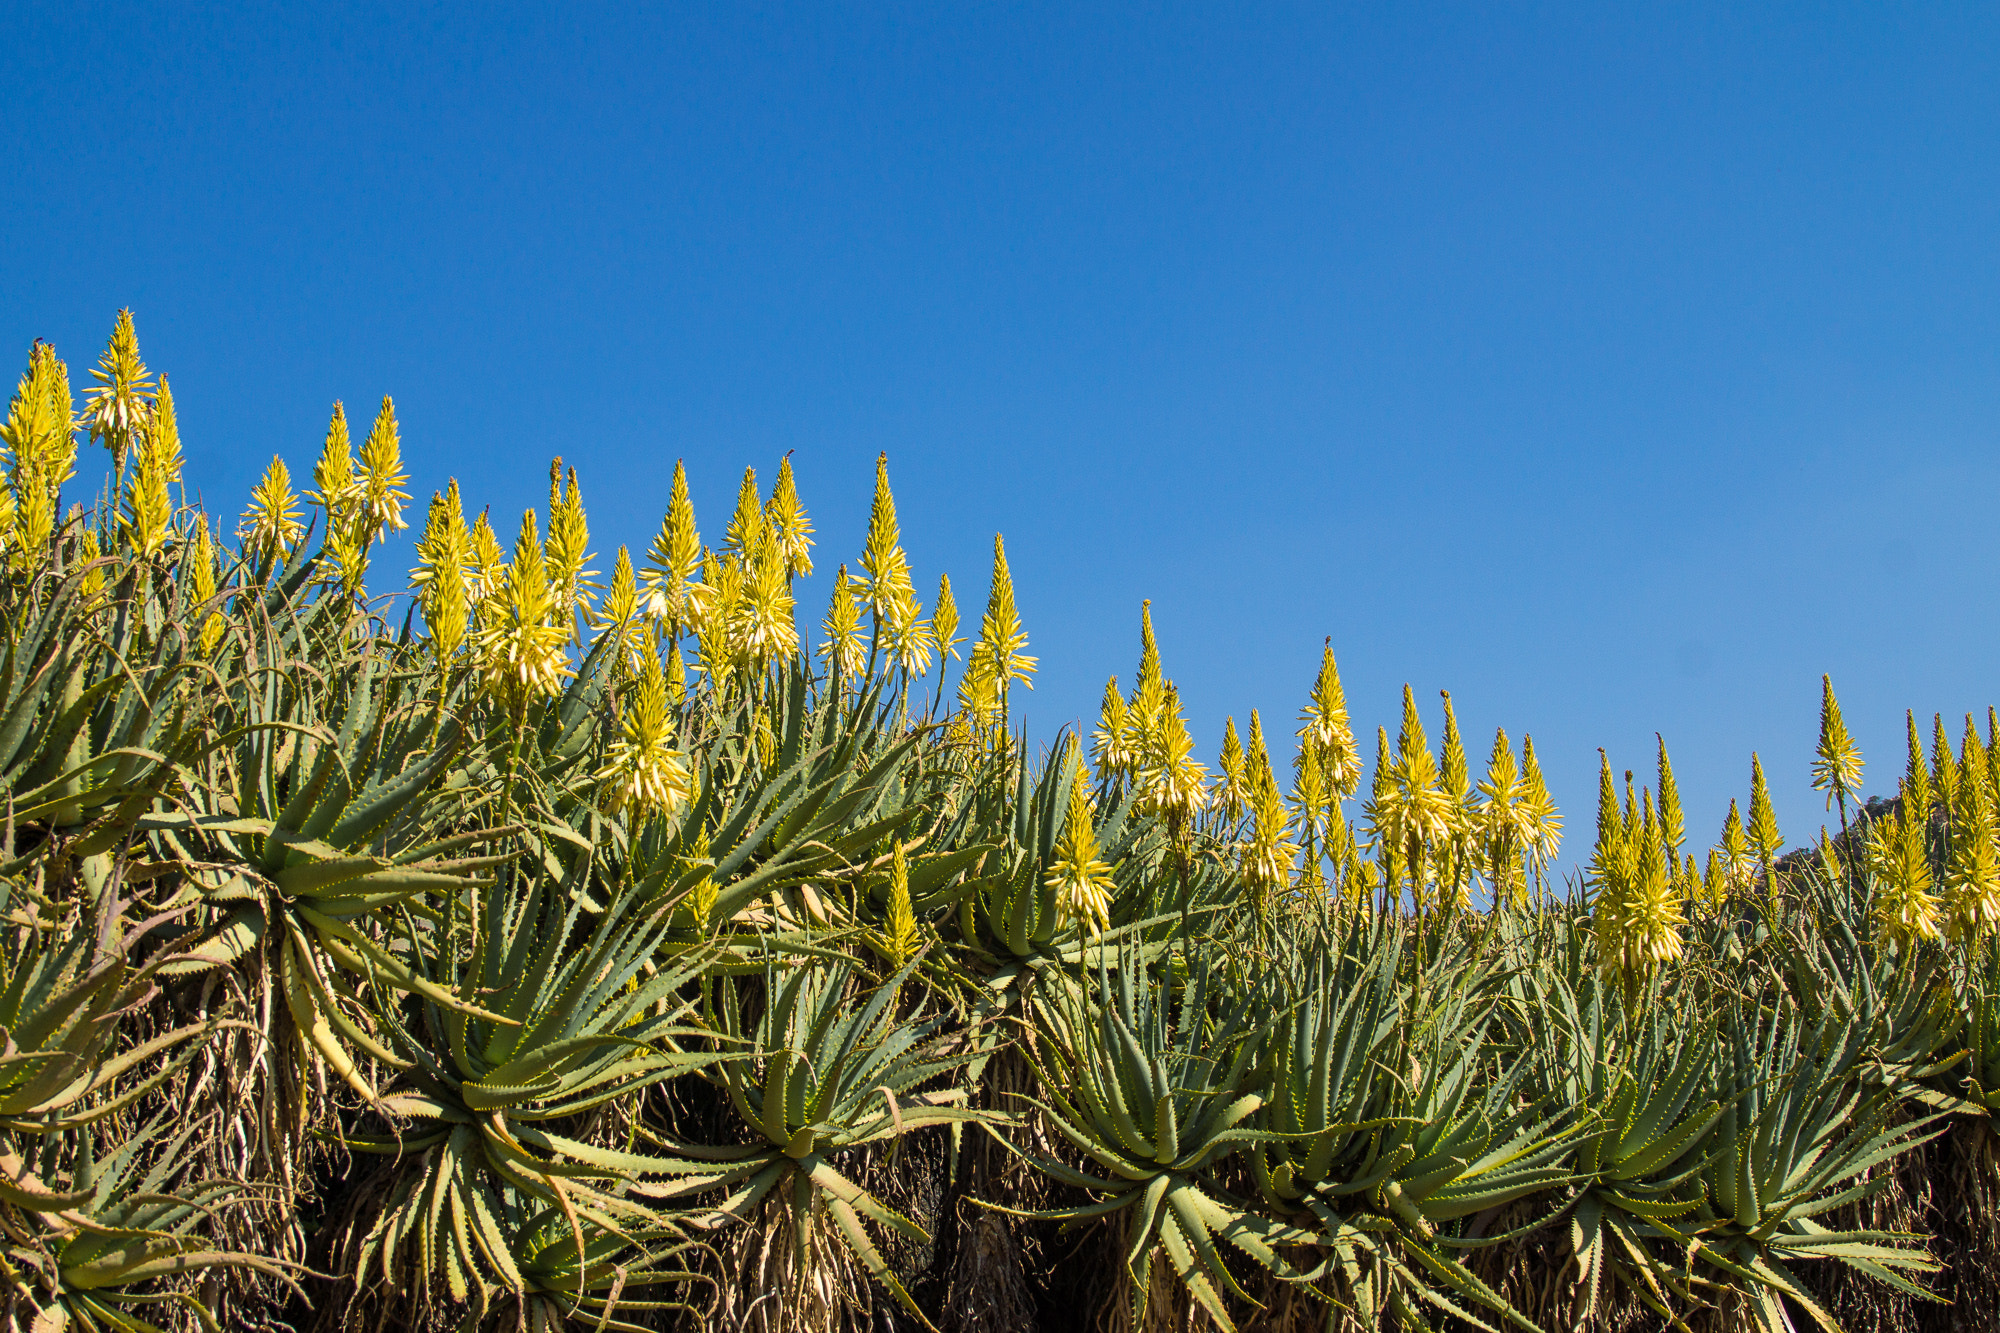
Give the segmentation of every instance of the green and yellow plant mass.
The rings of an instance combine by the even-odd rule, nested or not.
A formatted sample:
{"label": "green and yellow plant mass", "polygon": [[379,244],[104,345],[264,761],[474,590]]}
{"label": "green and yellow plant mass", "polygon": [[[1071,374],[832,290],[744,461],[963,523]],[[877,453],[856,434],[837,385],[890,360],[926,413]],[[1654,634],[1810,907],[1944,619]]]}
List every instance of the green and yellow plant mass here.
{"label": "green and yellow plant mass", "polygon": [[[1032,737],[1011,705],[1038,670],[997,534],[983,612],[962,626],[952,581],[912,570],[882,457],[863,550],[831,559],[831,602],[802,632],[797,583],[815,568],[815,531],[789,465],[745,474],[719,544],[705,544],[678,464],[649,549],[593,551],[583,474],[555,460],[546,509],[470,518],[456,481],[427,501],[405,585],[381,586],[380,544],[417,520],[394,404],[385,396],[357,454],[337,403],[306,492],[277,457],[236,514],[189,506],[175,396],[121,311],[79,411],[64,361],[37,343],[0,429],[0,764],[7,800],[0,852],[0,1315],[10,1333],[244,1329],[605,1330],[1757,1330],[1999,1327],[2000,720],[1916,721],[1896,799],[1871,801],[1830,678],[1811,772],[1769,775],[1755,755],[1712,848],[1689,842],[1721,812],[1685,812],[1664,738],[1639,777],[1605,755],[1586,869],[1563,879],[1563,828],[1529,736],[1462,737],[1452,703],[1402,691],[1400,729],[1364,759],[1331,642],[1301,669],[1297,725],[1227,719],[1213,763],[1202,757],[1145,604],[1129,691],[1113,676],[1093,724]],[[1788,854],[1769,782],[1811,783],[1840,825]],[[80,447],[108,450],[104,490],[72,495]]]}

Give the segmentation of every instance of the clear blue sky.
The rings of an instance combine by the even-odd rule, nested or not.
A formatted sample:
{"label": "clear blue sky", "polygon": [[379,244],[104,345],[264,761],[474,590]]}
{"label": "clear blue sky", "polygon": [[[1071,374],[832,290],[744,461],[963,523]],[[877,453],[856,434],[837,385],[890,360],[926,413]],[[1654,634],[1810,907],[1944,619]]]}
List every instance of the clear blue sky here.
{"label": "clear blue sky", "polygon": [[288,12],[69,4],[12,11],[0,55],[10,188],[0,210],[0,350],[20,364],[33,337],[52,338],[82,380],[121,305],[133,306],[146,359],[172,376],[194,483],[232,513],[274,450],[308,471],[337,396],[362,418],[391,392],[421,495],[456,474],[471,500],[512,516],[542,498],[551,454],[578,463],[600,550],[649,540],[682,455],[707,535],[718,537],[743,466],[769,471],[790,448],[830,567],[859,549],[875,452],[886,448],[920,585],[944,568],[976,608],[993,531],[1004,530],[1041,678],[1027,711],[1040,735],[1093,710],[1107,674],[1132,675],[1140,598],[1153,597],[1164,655],[1211,761],[1226,713],[1294,717],[1330,633],[1363,736],[1395,720],[1400,684],[1453,691],[1478,764],[1497,724],[1534,733],[1571,827],[1565,858],[1587,852],[1597,747],[1642,770],[1665,733],[1697,836],[1711,838],[1761,750],[1794,842],[1825,818],[1806,781],[1821,671],[1832,671],[1878,790],[1894,790],[1903,708],[1961,714],[1996,699],[1995,436],[2000,414],[2000,27],[1990,7],[993,7],[301,8]]}

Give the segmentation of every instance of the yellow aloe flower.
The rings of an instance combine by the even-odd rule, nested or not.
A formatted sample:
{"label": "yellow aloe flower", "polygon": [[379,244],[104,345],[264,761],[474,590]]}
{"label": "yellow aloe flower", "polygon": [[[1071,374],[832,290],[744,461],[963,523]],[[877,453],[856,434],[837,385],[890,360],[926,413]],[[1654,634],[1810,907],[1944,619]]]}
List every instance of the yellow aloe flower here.
{"label": "yellow aloe flower", "polygon": [[1142,757],[1137,782],[1140,808],[1169,819],[1183,829],[1207,804],[1207,768],[1193,758],[1194,744],[1179,707],[1177,692],[1168,684],[1153,749]]}
{"label": "yellow aloe flower", "polygon": [[859,567],[869,609],[878,621],[885,620],[896,600],[910,592],[906,560],[899,544],[899,531],[894,502],[888,479],[885,451],[878,455],[876,476],[868,530]]}
{"label": "yellow aloe flower", "polygon": [[[1240,821],[1247,808],[1250,794],[1246,779],[1246,760],[1232,715],[1226,721],[1225,734],[1218,764],[1219,773],[1214,790],[1212,803],[1227,823],[1234,825]],[[1115,679],[1106,696],[1106,709],[1114,702],[1122,704],[1115,692]]]}
{"label": "yellow aloe flower", "polygon": [[505,557],[490,522],[489,514],[483,510],[472,528],[468,561],[469,575],[468,596],[474,606],[480,606],[503,590],[506,567]]}
{"label": "yellow aloe flower", "polygon": [[1126,707],[1115,676],[1108,679],[1102,704],[1099,725],[1092,733],[1092,754],[1098,780],[1108,783],[1129,775],[1133,770],[1135,757],[1128,744],[1129,738]]}
{"label": "yellow aloe flower", "polygon": [[916,954],[918,943],[918,928],[913,909],[906,854],[902,842],[896,841],[893,848],[891,863],[891,881],[884,926],[885,951],[893,968],[900,968]]}
{"label": "yellow aloe flower", "polygon": [[1656,733],[1660,831],[1667,855],[1671,861],[1678,862],[1686,836],[1685,820],[1669,756],[1663,737]]}
{"label": "yellow aloe flower", "polygon": [[994,560],[989,601],[974,654],[975,658],[983,657],[994,688],[1003,700],[1012,681],[1017,679],[1030,689],[1038,659],[1021,651],[1027,644],[1027,635],[1016,610],[1013,588],[1001,535],[996,533],[994,541]]}
{"label": "yellow aloe flower", "polygon": [[1527,794],[1506,733],[1497,729],[1486,776],[1477,789],[1481,796],[1473,809],[1484,848],[1484,868],[1495,902],[1518,908],[1526,904],[1523,858],[1532,845],[1533,832],[1527,824],[1532,814]]}
{"label": "yellow aloe flower", "polygon": [[398,428],[391,399],[386,395],[360,453],[360,472],[352,478],[353,508],[352,519],[365,542],[372,543],[385,531],[402,531],[406,526],[402,506],[411,498],[405,488],[409,478],[402,468]]}
{"label": "yellow aloe flower", "polygon": [[739,489],[737,506],[725,530],[722,554],[735,556],[747,566],[758,555],[769,532],[768,522],[759,495],[758,482],[754,468],[746,467]]}
{"label": "yellow aloe flower", "polygon": [[1763,863],[1768,874],[1772,864],[1783,849],[1783,839],[1777,825],[1760,759],[1753,751],[1753,766],[1750,814],[1747,830],[1752,848]]}
{"label": "yellow aloe flower", "polygon": [[831,673],[852,679],[865,665],[866,650],[860,630],[860,606],[854,583],[849,579],[845,564],[837,569],[830,605],[822,627],[826,637],[819,650]]}
{"label": "yellow aloe flower", "polygon": [[935,607],[932,617],[932,630],[942,668],[947,659],[958,658],[957,645],[965,641],[954,636],[959,625],[959,617],[948,574],[941,576]]}
{"label": "yellow aloe flower", "polygon": [[813,529],[799,498],[788,453],[782,461],[772,494],[764,509],[764,516],[769,530],[783,551],[788,579],[812,574],[811,550]]}
{"label": "yellow aloe flower", "polygon": [[[205,515],[195,522],[192,545],[186,557],[191,569],[194,592],[193,600],[197,606],[208,604],[217,592],[217,560]],[[199,647],[204,656],[210,655],[226,630],[226,621],[219,611],[211,610],[205,615],[199,635]]]}
{"label": "yellow aloe flower", "polygon": [[668,622],[673,633],[693,619],[688,612],[689,591],[701,569],[702,547],[688,490],[684,463],[677,459],[666,513],[660,532],[649,549],[646,568],[640,577],[648,616]]}
{"label": "yellow aloe flower", "polygon": [[572,642],[578,642],[575,627],[577,615],[589,619],[593,594],[601,589],[593,579],[597,571],[586,568],[590,559],[588,526],[575,469],[569,468],[565,478],[560,457],[551,464],[550,485],[550,532],[545,547],[554,613],[571,631]]}
{"label": "yellow aloe flower", "polygon": [[487,690],[506,705],[519,709],[538,698],[557,694],[565,678],[573,674],[564,656],[570,629],[552,619],[556,611],[548,581],[534,510],[525,512],[512,564],[502,572],[499,591],[481,604],[481,625],[475,638],[474,649]]}
{"label": "yellow aloe flower", "polygon": [[627,548],[620,546],[615,560],[612,582],[601,609],[592,617],[609,639],[620,677],[636,674],[643,664],[643,655],[651,646],[653,632],[641,613],[634,571]]}
{"label": "yellow aloe flower", "polygon": [[336,401],[321,455],[314,468],[314,484],[317,489],[306,493],[306,499],[325,513],[327,535],[344,524],[360,497],[343,403]]}
{"label": "yellow aloe flower", "polygon": [[[1963,943],[1985,938],[2000,924],[2000,852],[1996,852],[1995,813],[1984,782],[1969,779],[1961,784],[1959,805],[1953,816],[1950,848],[1942,887],[1947,934],[1954,940]],[[1977,735],[1969,732],[1972,743],[1977,744]]]}
{"label": "yellow aloe flower", "polygon": [[796,651],[799,641],[794,612],[795,603],[789,580],[784,552],[775,540],[760,540],[758,554],[735,604],[729,633],[735,656],[752,672],[761,672],[768,663]]}
{"label": "yellow aloe flower", "polygon": [[1936,802],[1947,814],[1955,808],[1960,776],[1951,745],[1942,722],[1941,714],[1935,714],[1932,747],[1932,775]]}
{"label": "yellow aloe flower", "polygon": [[1322,772],[1329,787],[1343,799],[1351,797],[1359,786],[1361,764],[1329,636],[1324,648],[1321,666],[1308,703],[1301,716],[1300,739],[1318,749]]}
{"label": "yellow aloe flower", "polygon": [[1064,829],[1055,846],[1045,884],[1056,892],[1057,913],[1062,923],[1074,923],[1089,936],[1109,929],[1111,904],[1115,889],[1112,867],[1099,857],[1087,784],[1088,770],[1082,762],[1078,738],[1072,732],[1064,761],[1073,768]]}
{"label": "yellow aloe flower", "polygon": [[884,643],[889,659],[910,677],[927,675],[935,642],[931,625],[922,615],[922,606],[912,593],[906,591],[892,601],[886,621]]}
{"label": "yellow aloe flower", "polygon": [[154,395],[154,383],[140,356],[131,310],[120,309],[110,341],[92,375],[99,387],[87,392],[86,419],[91,440],[104,442],[112,451],[115,466],[122,471],[127,453],[147,424]]}
{"label": "yellow aloe flower", "polygon": [[[162,376],[148,428],[140,445],[137,472],[126,496],[120,523],[122,537],[138,556],[147,557],[161,552],[171,534],[173,508],[171,486],[179,480],[183,463],[172,396],[166,377]],[[24,505],[22,526],[27,527],[27,511]]]}
{"label": "yellow aloe flower", "polygon": [[1251,754],[1248,758],[1248,780],[1253,788],[1250,801],[1251,831],[1239,851],[1239,869],[1260,911],[1270,891],[1288,886],[1298,847],[1287,837],[1291,829],[1292,815],[1284,802],[1267,756],[1263,753],[1261,719],[1253,709]]}
{"label": "yellow aloe flower", "polygon": [[282,459],[274,455],[271,464],[251,494],[250,504],[244,513],[237,529],[237,537],[243,542],[246,555],[257,561],[283,559],[303,532],[290,482],[289,472]]}
{"label": "yellow aloe flower", "polygon": [[1875,920],[1885,937],[1906,950],[1926,940],[1940,939],[1940,902],[1932,891],[1933,880],[1925,844],[1925,818],[1914,812],[1907,800],[1894,817],[1871,823],[1867,850],[1876,878]]}
{"label": "yellow aloe flower", "polygon": [[636,685],[622,702],[619,737],[611,745],[603,773],[610,809],[627,811],[634,826],[654,814],[669,814],[685,806],[693,794],[692,772],[685,755],[673,745],[670,700],[659,661],[649,642],[642,651],[643,659]]}
{"label": "yellow aloe flower", "polygon": [[1859,795],[1863,766],[1860,751],[1846,728],[1828,675],[1823,674],[1820,731],[1812,771],[1814,788],[1826,792],[1826,805],[1829,810],[1839,801],[1844,821],[1848,798]]}

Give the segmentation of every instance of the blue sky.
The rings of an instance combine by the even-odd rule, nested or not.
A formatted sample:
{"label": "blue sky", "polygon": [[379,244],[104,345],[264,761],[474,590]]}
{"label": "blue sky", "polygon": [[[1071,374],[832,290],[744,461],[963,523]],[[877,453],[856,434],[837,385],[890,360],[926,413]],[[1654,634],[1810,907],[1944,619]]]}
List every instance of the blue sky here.
{"label": "blue sky", "polygon": [[[421,495],[454,475],[511,530],[557,454],[578,465],[600,550],[651,538],[675,457],[687,458],[704,531],[719,537],[742,468],[793,455],[826,570],[859,550],[875,453],[886,448],[919,585],[948,569],[967,604],[982,600],[991,533],[1004,530],[1041,680],[1026,709],[1039,734],[1094,710],[1106,676],[1133,672],[1139,599],[1152,597],[1165,659],[1211,759],[1226,713],[1294,717],[1331,634],[1360,730],[1395,721],[1401,683],[1453,693],[1477,763],[1496,725],[1533,733],[1571,827],[1567,856],[1587,853],[1597,747],[1642,770],[1665,734],[1697,836],[1711,838],[1760,750],[1795,842],[1826,818],[1806,781],[1822,670],[1832,672],[1878,791],[1894,790],[1904,708],[1958,715],[1996,700],[1995,424],[2000,418],[2000,22],[1984,7],[832,7],[119,9],[78,4],[12,12],[1,57],[11,190],[0,208],[0,351],[51,338],[82,380],[121,305],[133,306],[146,359],[172,377],[194,484],[232,513],[274,451],[308,472],[335,397],[362,419],[390,392]],[[824,588],[806,589],[801,621],[818,621]]]}

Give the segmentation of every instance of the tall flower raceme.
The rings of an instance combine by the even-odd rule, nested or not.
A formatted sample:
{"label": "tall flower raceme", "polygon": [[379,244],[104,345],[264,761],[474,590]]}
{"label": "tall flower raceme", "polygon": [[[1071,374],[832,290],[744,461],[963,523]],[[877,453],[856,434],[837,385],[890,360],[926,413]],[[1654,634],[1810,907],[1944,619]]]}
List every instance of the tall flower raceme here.
{"label": "tall flower raceme", "polygon": [[1996,849],[1996,829],[1993,803],[1984,780],[1969,780],[1961,783],[1958,806],[1952,821],[1951,839],[1942,885],[1946,934],[1959,943],[1990,937],[2000,925],[2000,849]]}
{"label": "tall flower raceme", "polygon": [[[173,505],[172,488],[180,479],[183,461],[173,399],[166,377],[162,376],[146,433],[139,446],[137,467],[125,496],[119,525],[123,540],[140,557],[151,557],[163,551],[172,534]],[[26,524],[26,509],[20,522]]]}
{"label": "tall flower raceme", "polygon": [[1826,807],[1830,810],[1838,802],[1843,826],[1846,825],[1848,799],[1859,796],[1863,765],[1861,754],[1846,727],[1828,675],[1823,675],[1819,738],[1812,767],[1813,787],[1826,793]]}
{"label": "tall flower raceme", "polygon": [[860,628],[861,606],[856,585],[849,577],[844,563],[837,569],[828,611],[821,627],[825,637],[818,649],[830,672],[851,682],[865,667],[866,647]]}
{"label": "tall flower raceme", "polygon": [[799,644],[787,558],[783,545],[767,532],[755,543],[740,592],[729,601],[729,639],[736,666],[756,676],[772,662],[795,651]]}
{"label": "tall flower raceme", "polygon": [[417,550],[418,566],[410,572],[439,670],[449,668],[466,640],[474,600],[466,571],[471,555],[471,537],[466,528],[458,485],[454,478],[444,493],[434,494]]}
{"label": "tall flower raceme", "polygon": [[1110,908],[1115,886],[1112,867],[1099,857],[1088,784],[1088,766],[1083,762],[1078,738],[1071,734],[1064,761],[1073,769],[1064,828],[1051,856],[1046,885],[1056,893],[1057,910],[1064,921],[1074,923],[1087,934],[1100,933],[1109,928]]}
{"label": "tall flower raceme", "polygon": [[1776,820],[1760,758],[1753,752],[1753,767],[1749,817],[1746,830],[1751,846],[1761,865],[1767,893],[1775,890],[1775,860],[1785,847]]}
{"label": "tall flower raceme", "polygon": [[66,366],[48,344],[37,342],[31,350],[29,366],[11,400],[7,419],[0,427],[0,440],[7,452],[6,478],[13,510],[7,527],[17,562],[24,563],[40,558],[55,530],[60,490],[73,474],[75,455],[74,429],[75,419]]}
{"label": "tall flower raceme", "polygon": [[799,498],[789,452],[782,461],[772,493],[764,508],[765,520],[783,555],[788,579],[809,576],[813,568],[811,556],[813,528]]}
{"label": "tall flower raceme", "polygon": [[611,745],[602,777],[612,808],[626,810],[635,824],[653,815],[673,813],[693,798],[693,773],[686,755],[674,745],[673,718],[668,686],[658,658],[649,642],[643,650],[643,662],[635,686],[625,694],[619,716],[620,736]]}
{"label": "tall flower raceme", "polygon": [[238,525],[237,536],[247,559],[258,564],[275,563],[285,558],[304,531],[290,484],[290,473],[281,457],[274,456],[264,475],[252,492],[250,502]]}
{"label": "tall flower raceme", "polygon": [[601,604],[589,617],[599,636],[609,639],[616,672],[621,679],[635,675],[642,667],[645,653],[653,649],[653,630],[641,607],[634,568],[627,547],[620,546],[615,559],[612,580]]}
{"label": "tall flower raceme", "polygon": [[1250,752],[1246,757],[1247,780],[1251,788],[1249,799],[1250,831],[1238,852],[1238,867],[1260,912],[1272,892],[1289,886],[1299,846],[1289,837],[1292,830],[1292,812],[1284,800],[1265,749],[1260,716],[1253,709]]}
{"label": "tall flower raceme", "polygon": [[564,471],[560,457],[551,463],[550,488],[550,529],[545,551],[553,601],[558,615],[569,629],[572,644],[582,643],[578,622],[588,623],[592,613],[592,600],[601,587],[593,580],[597,571],[587,568],[593,555],[589,550],[589,529],[575,468]]}
{"label": "tall flower raceme", "polygon": [[1942,721],[1941,714],[1934,714],[1931,765],[1935,799],[1948,822],[1955,807],[1960,777],[1951,742]]}
{"label": "tall flower raceme", "polygon": [[900,534],[894,500],[888,477],[886,452],[878,455],[869,524],[859,568],[868,608],[879,629],[888,621],[896,604],[912,594],[907,559],[900,545]]}
{"label": "tall flower raceme", "polygon": [[1495,901],[1518,909],[1525,906],[1527,898],[1524,862],[1534,836],[1529,824],[1531,813],[1528,795],[1504,728],[1496,733],[1485,779],[1479,784],[1475,816],[1483,847],[1483,872]]}
{"label": "tall flower raceme", "polygon": [[696,627],[705,590],[699,583],[703,550],[688,489],[684,463],[676,460],[668,506],[660,531],[649,548],[645,567],[640,577],[646,615],[665,623],[670,639],[677,639],[683,629]]}
{"label": "tall flower raceme", "polygon": [[1101,706],[1099,724],[1092,734],[1092,755],[1098,781],[1108,786],[1132,775],[1135,765],[1135,756],[1129,745],[1131,739],[1124,696],[1119,690],[1117,676],[1112,676],[1107,682]]}
{"label": "tall flower raceme", "polygon": [[1901,790],[1901,798],[1907,807],[1921,817],[1919,821],[1927,825],[1932,811],[1934,794],[1931,782],[1930,769],[1925,757],[1912,710],[1906,710],[1906,734],[1907,752],[1906,771]]}
{"label": "tall flower raceme", "polygon": [[[213,544],[206,515],[199,515],[195,521],[192,540],[186,554],[184,567],[191,570],[196,606],[209,606],[218,592],[217,553]],[[218,609],[210,609],[203,615],[198,640],[201,652],[205,655],[211,654],[226,631],[227,621]]]}
{"label": "tall flower raceme", "polygon": [[87,391],[85,419],[92,441],[101,441],[111,450],[115,467],[122,474],[128,454],[147,426],[155,393],[154,380],[141,359],[131,310],[120,309],[110,341],[91,375],[98,387]]}
{"label": "tall flower raceme", "polygon": [[409,501],[408,478],[400,457],[400,437],[392,400],[386,394],[360,454],[360,469],[353,481],[355,494],[353,516],[357,538],[365,547],[381,539],[384,533],[404,530],[407,526],[402,507]]}
{"label": "tall flower raceme", "polygon": [[1352,797],[1358,788],[1361,774],[1361,762],[1329,637],[1323,651],[1321,665],[1308,702],[1301,716],[1300,738],[1303,745],[1316,749],[1322,774],[1332,793],[1341,799]]}
{"label": "tall flower raceme", "polygon": [[1030,689],[1038,659],[1024,652],[1028,639],[1017,610],[1002,537],[994,535],[994,563],[988,603],[979,634],[961,680],[960,705],[978,728],[990,727],[1004,712],[1011,683],[1017,679]]}
{"label": "tall flower raceme", "polygon": [[559,693],[566,678],[573,674],[566,655],[570,627],[555,618],[559,612],[548,579],[534,510],[525,512],[512,563],[505,571],[496,589],[480,604],[478,629],[473,640],[474,655],[486,688],[500,703],[518,713],[536,700]]}
{"label": "tall flower raceme", "polygon": [[1942,937],[1941,903],[1934,891],[1935,886],[1926,845],[1925,819],[1908,800],[1905,788],[1904,801],[1894,816],[1870,822],[1867,852],[1876,885],[1873,911],[1879,931],[1905,950]]}
{"label": "tall flower raceme", "polygon": [[959,624],[959,615],[948,574],[941,574],[937,596],[931,619],[932,639],[938,654],[941,676],[948,661],[959,657],[957,646],[965,641],[956,634]]}
{"label": "tall flower raceme", "polygon": [[1683,955],[1681,877],[1678,861],[1671,863],[1649,791],[1644,792],[1637,820],[1618,807],[1608,759],[1603,759],[1600,774],[1598,838],[1590,869],[1592,922],[1600,966],[1633,982]]}
{"label": "tall flower raceme", "polygon": [[1425,871],[1457,831],[1462,809],[1443,785],[1409,686],[1403,686],[1403,717],[1395,756],[1366,811],[1377,848],[1386,847],[1407,878],[1420,910],[1427,906]]}
{"label": "tall flower raceme", "polygon": [[[1218,774],[1213,788],[1210,806],[1219,813],[1225,824],[1232,828],[1240,822],[1248,808],[1250,789],[1248,784],[1246,759],[1234,720],[1232,715],[1226,721],[1225,732],[1218,762]],[[1122,709],[1122,699],[1116,692],[1115,679],[1107,689],[1105,704],[1107,712],[1115,701]]]}

